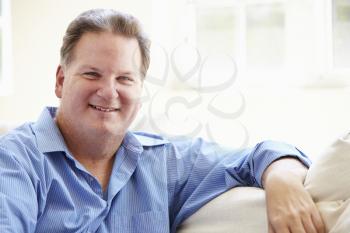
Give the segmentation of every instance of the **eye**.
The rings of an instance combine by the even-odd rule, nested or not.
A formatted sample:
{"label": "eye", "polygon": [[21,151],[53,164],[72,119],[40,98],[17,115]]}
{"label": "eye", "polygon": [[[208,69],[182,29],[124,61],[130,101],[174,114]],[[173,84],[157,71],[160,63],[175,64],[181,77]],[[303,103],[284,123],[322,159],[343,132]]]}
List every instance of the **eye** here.
{"label": "eye", "polygon": [[100,77],[100,74],[96,72],[91,72],[93,71],[89,72],[86,72],[82,74],[88,78],[93,79],[95,79]]}
{"label": "eye", "polygon": [[133,79],[131,77],[125,76],[121,76],[117,77],[118,82],[119,81],[126,82],[133,82]]}

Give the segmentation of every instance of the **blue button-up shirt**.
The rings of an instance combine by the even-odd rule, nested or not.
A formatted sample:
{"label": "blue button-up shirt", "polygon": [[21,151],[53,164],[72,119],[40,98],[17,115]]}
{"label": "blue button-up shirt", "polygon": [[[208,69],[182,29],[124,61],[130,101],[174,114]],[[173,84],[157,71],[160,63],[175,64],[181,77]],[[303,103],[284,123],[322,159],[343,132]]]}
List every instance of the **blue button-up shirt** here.
{"label": "blue button-up shirt", "polygon": [[73,232],[124,233],[165,233],[174,232],[181,222],[210,200],[234,186],[250,186],[261,187],[262,173],[271,162],[285,155],[296,156],[308,166],[309,161],[301,152],[294,147],[286,144],[269,141],[265,141],[250,149],[238,150],[228,150],[199,139],[190,140],[186,139],[168,140],[153,134],[128,132],[116,154],[112,172],[107,190],[104,192],[98,182],[74,157],[67,148],[64,139],[54,121],[56,108],[45,109],[36,123],[27,123],[9,133],[0,139],[0,229],[2,233],[12,232],[21,233],[37,232],[38,233],[58,232],[67,233]]}

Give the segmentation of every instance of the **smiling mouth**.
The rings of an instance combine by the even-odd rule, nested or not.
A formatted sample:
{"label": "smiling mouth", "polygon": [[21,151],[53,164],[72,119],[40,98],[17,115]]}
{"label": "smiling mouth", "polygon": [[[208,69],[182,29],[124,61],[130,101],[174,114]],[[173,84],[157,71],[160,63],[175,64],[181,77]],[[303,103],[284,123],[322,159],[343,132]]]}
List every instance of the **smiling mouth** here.
{"label": "smiling mouth", "polygon": [[96,110],[103,112],[115,112],[121,110],[118,108],[111,108],[99,106],[95,105],[89,104],[89,106]]}

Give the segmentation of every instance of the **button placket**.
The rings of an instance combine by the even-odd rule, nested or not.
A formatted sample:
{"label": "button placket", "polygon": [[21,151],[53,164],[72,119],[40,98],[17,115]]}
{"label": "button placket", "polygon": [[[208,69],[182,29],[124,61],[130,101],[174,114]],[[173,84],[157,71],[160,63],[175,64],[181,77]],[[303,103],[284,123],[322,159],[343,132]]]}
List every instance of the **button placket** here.
{"label": "button placket", "polygon": [[101,188],[99,184],[94,177],[93,178],[90,174],[86,174],[85,176],[88,183],[90,187],[94,192],[95,193],[102,198],[103,198],[103,193]]}

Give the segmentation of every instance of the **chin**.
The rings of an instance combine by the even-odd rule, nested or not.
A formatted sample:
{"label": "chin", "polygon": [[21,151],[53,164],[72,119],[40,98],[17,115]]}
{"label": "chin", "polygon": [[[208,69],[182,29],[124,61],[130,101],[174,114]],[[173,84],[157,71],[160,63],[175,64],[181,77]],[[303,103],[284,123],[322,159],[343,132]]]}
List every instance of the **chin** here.
{"label": "chin", "polygon": [[98,126],[95,130],[99,132],[101,133],[99,134],[105,134],[107,137],[107,135],[112,136],[118,136],[125,135],[125,134],[127,130],[123,128],[121,128],[114,126],[108,125],[104,125],[102,126]]}

